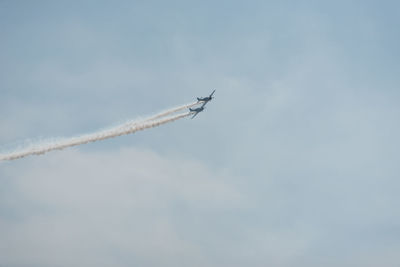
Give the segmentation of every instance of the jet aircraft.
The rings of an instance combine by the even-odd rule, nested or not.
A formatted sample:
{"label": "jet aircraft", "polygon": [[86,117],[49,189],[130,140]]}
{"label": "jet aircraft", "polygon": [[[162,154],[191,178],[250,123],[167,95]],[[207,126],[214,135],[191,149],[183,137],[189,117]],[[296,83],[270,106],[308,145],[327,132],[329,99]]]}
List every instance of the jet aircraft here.
{"label": "jet aircraft", "polygon": [[200,103],[202,100],[205,104],[210,101],[212,100],[213,96],[213,95],[216,90],[214,90],[208,97],[198,98],[197,99]]}

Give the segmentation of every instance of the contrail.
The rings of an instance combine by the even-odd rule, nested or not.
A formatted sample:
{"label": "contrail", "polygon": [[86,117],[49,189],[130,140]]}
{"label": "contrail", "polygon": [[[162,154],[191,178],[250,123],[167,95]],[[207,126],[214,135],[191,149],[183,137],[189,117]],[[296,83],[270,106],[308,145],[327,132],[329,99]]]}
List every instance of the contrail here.
{"label": "contrail", "polygon": [[99,131],[91,134],[87,134],[75,137],[40,144],[32,145],[24,149],[6,154],[0,154],[0,161],[19,159],[31,155],[39,155],[54,150],[60,150],[65,148],[79,145],[102,140],[128,134],[134,133],[138,131],[159,126],[160,125],[175,121],[185,117],[193,113],[187,112],[167,117],[168,115],[195,105],[198,102],[170,109],[145,119],[144,120],[132,121],[116,126],[110,129]]}

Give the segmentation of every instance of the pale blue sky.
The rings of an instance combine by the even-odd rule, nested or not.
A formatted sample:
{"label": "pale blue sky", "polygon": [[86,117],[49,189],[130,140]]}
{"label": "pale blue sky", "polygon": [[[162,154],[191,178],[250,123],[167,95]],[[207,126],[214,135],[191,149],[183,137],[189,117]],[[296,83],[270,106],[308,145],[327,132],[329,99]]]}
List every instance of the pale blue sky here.
{"label": "pale blue sky", "polygon": [[0,149],[5,150],[47,138],[86,133],[191,101],[216,89],[215,98],[195,120],[184,119],[174,123],[134,134],[61,151],[0,164],[0,265],[9,266],[325,266],[398,266],[400,259],[399,172],[398,160],[400,145],[399,108],[400,60],[399,3],[395,1],[208,1],[126,1],[110,2],[0,1]]}

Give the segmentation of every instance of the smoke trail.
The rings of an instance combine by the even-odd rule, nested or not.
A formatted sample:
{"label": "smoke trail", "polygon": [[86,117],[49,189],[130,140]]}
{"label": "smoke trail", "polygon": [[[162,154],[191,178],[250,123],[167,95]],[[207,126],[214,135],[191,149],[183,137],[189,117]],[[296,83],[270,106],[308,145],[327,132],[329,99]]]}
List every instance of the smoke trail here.
{"label": "smoke trail", "polygon": [[154,120],[160,118],[174,113],[182,110],[190,108],[202,102],[195,102],[193,103],[184,105],[173,108],[159,113],[153,116],[146,119],[145,119],[146,121],[150,120]]}
{"label": "smoke trail", "polygon": [[0,155],[0,161],[9,160],[13,160],[31,155],[39,155],[54,150],[60,150],[65,148],[79,145],[102,140],[128,134],[134,133],[138,131],[159,126],[160,125],[175,121],[193,113],[189,112],[178,114],[174,116],[166,117],[168,115],[196,104],[193,103],[168,110],[148,118],[144,120],[128,122],[109,129],[90,134],[49,142],[43,144],[30,146],[22,150]]}
{"label": "smoke trail", "polygon": [[141,123],[147,121],[155,120],[166,116],[177,112],[182,110],[190,108],[201,103],[203,103],[202,101],[198,101],[190,104],[187,104],[173,108],[163,111],[159,113],[143,119],[130,120],[123,124],[116,127],[126,127],[126,125]]}

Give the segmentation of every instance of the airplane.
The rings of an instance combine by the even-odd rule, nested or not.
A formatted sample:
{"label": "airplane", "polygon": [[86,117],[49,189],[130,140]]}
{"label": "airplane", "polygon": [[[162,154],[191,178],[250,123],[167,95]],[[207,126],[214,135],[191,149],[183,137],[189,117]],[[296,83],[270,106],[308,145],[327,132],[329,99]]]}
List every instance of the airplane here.
{"label": "airplane", "polygon": [[213,95],[216,90],[215,90],[207,97],[201,98],[197,98],[197,99],[200,103],[202,100],[205,104],[206,103],[212,100],[213,96]]}
{"label": "airplane", "polygon": [[203,105],[198,108],[192,109],[193,108],[189,108],[190,112],[194,113],[194,114],[191,119],[193,119],[196,115],[204,110],[204,106],[205,106],[207,102],[204,102]]}

